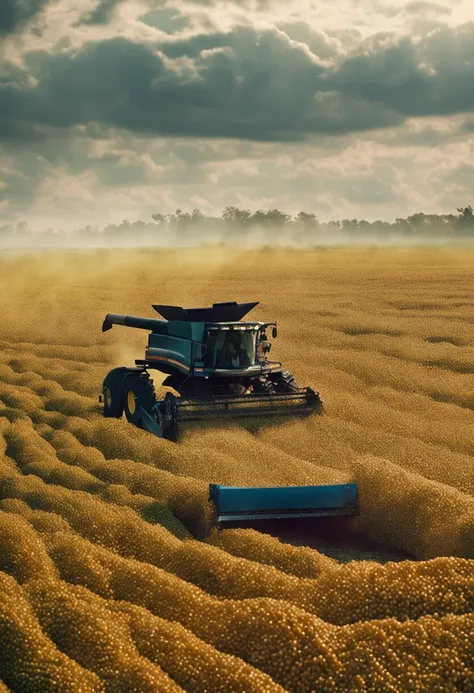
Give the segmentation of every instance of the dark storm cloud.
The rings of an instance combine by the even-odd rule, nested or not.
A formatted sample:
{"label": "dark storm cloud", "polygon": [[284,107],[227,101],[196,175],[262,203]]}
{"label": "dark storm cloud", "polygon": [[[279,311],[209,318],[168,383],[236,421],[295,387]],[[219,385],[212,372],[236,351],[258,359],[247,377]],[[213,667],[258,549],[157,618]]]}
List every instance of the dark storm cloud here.
{"label": "dark storm cloud", "polygon": [[374,104],[381,104],[405,117],[414,116],[450,115],[474,110],[474,25],[470,24],[455,30],[448,28],[439,29],[416,45],[408,39],[404,39],[394,46],[370,55],[357,56],[347,60],[330,80],[334,88],[341,92]]}
{"label": "dark storm cloud", "polygon": [[348,58],[332,71],[302,45],[292,43],[284,33],[275,31],[260,32],[247,28],[225,33],[204,34],[160,45],[167,59],[147,46],[122,38],[87,44],[81,51],[51,55],[41,52],[26,57],[37,81],[36,86],[0,84],[0,101],[4,134],[13,121],[16,127],[39,124],[60,127],[91,123],[147,134],[237,138],[264,141],[289,141],[302,139],[312,134],[339,134],[393,126],[402,123],[406,117],[451,114],[474,110],[474,29],[470,24],[458,30],[446,29],[435,32],[416,45],[406,38],[390,48]]}
{"label": "dark storm cloud", "polygon": [[49,0],[0,0],[0,36],[13,33],[20,29],[43,10],[49,2]]}
{"label": "dark storm cloud", "polygon": [[[310,53],[292,44],[285,35],[272,32],[257,33],[249,29],[242,29],[226,35],[198,36],[188,41],[162,47],[171,57],[194,57],[194,68],[173,69],[149,47],[121,38],[89,44],[80,53],[49,56],[45,53],[28,56],[38,84],[33,88],[0,90],[0,98],[11,115],[26,122],[63,126],[95,122],[139,132],[211,137],[234,137],[266,141],[298,139],[311,132],[346,132],[358,127],[365,128],[394,124],[397,120],[382,107],[376,112],[362,103],[353,105],[350,113],[338,94],[329,94],[323,99],[315,99],[316,91],[325,89],[324,78],[327,69],[317,63]],[[213,52],[216,47],[224,50]]]}

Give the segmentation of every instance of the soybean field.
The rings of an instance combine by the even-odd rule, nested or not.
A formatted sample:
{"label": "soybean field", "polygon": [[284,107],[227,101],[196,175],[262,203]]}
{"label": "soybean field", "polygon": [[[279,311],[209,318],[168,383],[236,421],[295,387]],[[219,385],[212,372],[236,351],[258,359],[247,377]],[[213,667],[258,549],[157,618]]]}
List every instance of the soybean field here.
{"label": "soybean field", "polygon": [[[474,254],[470,251],[443,249],[242,250],[212,246],[200,249],[6,253],[0,258],[0,691],[26,692],[301,693],[335,691],[474,691]],[[321,391],[326,414],[253,426],[233,422],[184,428],[179,444],[156,438],[122,420],[103,418],[98,400],[104,376],[110,369],[143,358],[147,332],[119,327],[103,334],[100,327],[107,312],[154,317],[152,302],[190,307],[232,301],[260,301],[251,319],[279,322],[272,353],[304,385]],[[256,486],[312,484],[358,482],[361,514],[349,526],[353,550],[308,537],[278,536],[253,528],[215,531],[208,496],[209,483]],[[164,376],[152,373],[159,394]]]}

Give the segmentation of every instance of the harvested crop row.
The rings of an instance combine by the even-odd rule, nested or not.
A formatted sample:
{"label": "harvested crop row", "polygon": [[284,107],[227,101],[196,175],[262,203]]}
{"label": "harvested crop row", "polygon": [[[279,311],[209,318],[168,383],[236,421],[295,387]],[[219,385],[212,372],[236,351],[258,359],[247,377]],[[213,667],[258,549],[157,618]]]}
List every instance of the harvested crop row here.
{"label": "harvested crop row", "polygon": [[4,381],[12,384],[28,386],[32,389],[42,380],[55,381],[65,389],[89,397],[96,402],[97,388],[97,380],[101,378],[105,364],[101,363],[90,364],[86,363],[66,361],[57,359],[33,356],[29,354],[19,354],[17,350],[5,350],[0,353],[0,372]]}
{"label": "harvested crop row", "polygon": [[299,547],[281,543],[278,538],[263,534],[251,529],[234,529],[219,532],[215,530],[211,533],[208,540],[232,555],[256,561],[276,568],[290,575],[305,578],[317,578],[321,573],[335,569],[337,565],[336,561],[314,550],[304,547]]}
{"label": "harvested crop row", "polygon": [[[44,525],[44,519],[39,517],[38,530],[53,534],[57,531],[70,532],[70,526],[79,534],[121,556],[134,558],[151,566],[156,566],[202,588],[209,594],[238,599],[269,596],[278,599],[286,599],[313,611],[311,590],[295,577],[246,559],[234,557],[213,546],[194,541],[181,542],[159,526],[150,526],[131,512],[113,507],[107,508],[85,502],[83,510],[77,498],[74,507],[64,512],[69,505],[63,493],[61,501],[52,490],[49,501],[44,498],[42,506],[53,518]],[[33,511],[24,503],[13,500],[3,500],[0,507],[11,512],[20,513],[35,526],[35,516],[39,511]],[[12,531],[11,527],[3,543],[6,560],[13,550],[11,545],[16,542],[27,551],[28,539],[19,532],[6,542]],[[13,481],[10,494],[31,499],[32,492],[22,492]],[[33,544],[40,538],[29,533],[29,541]],[[52,520],[66,518],[66,527]],[[71,542],[79,538],[71,531]],[[41,488],[36,486],[35,496]]]}
{"label": "harvested crop row", "polygon": [[361,498],[364,510],[358,519],[358,528],[377,540],[395,546],[422,559],[427,559],[439,556],[459,556],[474,559],[474,498],[451,487],[424,478],[379,458],[368,456],[353,462],[353,472],[358,481]]}
{"label": "harvested crop row", "polygon": [[[55,484],[59,495],[66,489],[80,491],[100,497],[107,501],[114,502],[148,514],[149,518],[169,528],[179,536],[190,536],[188,532],[166,507],[161,506],[153,497],[139,497],[131,493],[126,487],[122,487],[118,484],[111,484],[98,478],[92,473],[75,464],[77,459],[70,460],[66,463],[56,457],[54,448],[44,439],[36,434],[32,427],[22,422],[13,424],[5,434],[9,454],[15,461],[20,471],[24,474],[32,474],[49,484]],[[73,495],[71,499],[71,505],[77,505],[78,499]],[[51,429],[47,426],[43,425],[46,429],[46,433],[50,433]],[[87,495],[83,497],[86,504],[90,497]],[[95,451],[99,457],[100,453]]]}
{"label": "harvested crop row", "polygon": [[73,690],[79,693],[105,693],[105,688],[98,677],[61,652],[44,633],[31,607],[20,586],[10,575],[0,572],[0,591],[2,595],[0,602],[0,675],[4,683],[14,691],[20,690],[26,693],[53,692],[66,693]]}
{"label": "harvested crop row", "polygon": [[469,409],[474,409],[474,395],[472,391],[472,384],[473,376],[469,374],[452,373],[439,367],[426,368],[420,364],[401,362],[394,357],[386,357],[373,352],[359,352],[352,350],[336,349],[322,349],[318,348],[313,355],[328,368],[340,368],[358,377],[369,387],[383,383],[399,391],[422,392],[432,397],[437,396],[443,401],[450,402]]}
{"label": "harvested crop row", "polygon": [[[362,425],[365,430],[369,430],[371,438],[381,431],[395,441],[403,437],[408,444],[416,446],[411,458],[415,464],[424,451],[434,457],[444,454],[449,456],[449,467],[455,464],[457,474],[465,467],[472,450],[472,443],[474,435],[474,413],[469,410],[461,410],[464,416],[459,415],[459,408],[455,409],[457,416],[450,417],[448,413],[454,413],[454,406],[451,412],[447,411],[448,407],[442,407],[441,411],[437,412],[437,406],[432,403],[429,412],[429,418],[414,411],[410,412],[410,417],[406,417],[406,412],[398,412],[395,408],[380,401],[375,410],[371,392],[355,395],[342,392],[338,392],[337,401],[330,410],[332,416]],[[452,430],[446,426],[447,421],[459,427],[458,436],[453,440]],[[458,457],[458,464],[456,465],[456,454]],[[456,481],[454,473],[452,481]]]}
{"label": "harvested crop row", "polygon": [[[291,422],[283,424],[275,431],[264,427],[257,435],[259,439],[267,445],[311,462],[319,467],[327,466],[349,471],[353,461],[369,453],[388,460],[432,480],[441,482],[468,493],[474,493],[474,476],[471,465],[471,455],[455,452],[444,446],[426,442],[410,435],[413,424],[408,420],[405,436],[397,425],[397,415],[388,408],[374,406],[364,398],[353,398],[342,392],[335,411],[329,410],[328,417],[318,421]],[[469,444],[470,426],[464,426],[460,437],[461,443]],[[311,443],[317,436],[318,446]]]}
{"label": "harvested crop row", "polygon": [[[144,609],[121,602],[112,602],[103,599],[86,589],[58,581],[53,583],[32,581],[24,587],[43,628],[57,645],[82,665],[94,671],[105,681],[108,690],[164,691],[174,692],[183,689],[190,692],[224,693],[228,691],[247,693],[283,693],[283,689],[272,681],[270,677],[233,656],[224,654],[204,642],[183,627],[152,615]],[[165,676],[167,671],[173,679]]]}
{"label": "harvested crop row", "polygon": [[[394,617],[403,620],[431,614],[465,614],[472,611],[474,602],[474,581],[470,562],[459,559],[440,559],[426,564],[409,562],[384,566],[374,563],[353,563],[336,567],[332,566],[314,580],[286,576],[273,569],[266,569],[268,584],[262,584],[263,568],[244,559],[232,559],[216,552],[216,566],[206,572],[203,557],[208,561],[213,556],[194,542],[181,544],[164,572],[148,563],[129,560],[78,537],[63,520],[53,513],[30,509],[19,501],[4,501],[0,508],[9,512],[6,518],[0,512],[0,521],[3,533],[1,567],[14,575],[21,582],[43,573],[55,577],[58,568],[63,578],[74,583],[83,584],[109,598],[114,595],[111,572],[118,578],[120,572],[139,571],[143,585],[154,593],[171,580],[178,579],[177,585],[184,589],[191,581],[201,591],[189,592],[208,602],[212,595],[237,601],[266,596],[290,603],[331,623],[342,625],[359,621]],[[405,593],[401,589],[408,582],[412,588]],[[29,561],[28,557],[34,551],[36,563]],[[36,533],[24,522],[23,517],[35,528]],[[188,569],[182,559],[189,555]],[[147,569],[152,571],[147,579]],[[151,583],[154,574],[156,584]]]}
{"label": "harvested crop row", "polygon": [[[113,564],[124,560],[102,556],[101,563],[107,570],[114,599],[130,601],[167,620],[178,621],[202,640],[221,651],[239,658],[265,672],[288,691],[304,691],[313,685],[319,690],[363,689],[366,680],[372,689],[381,690],[392,684],[397,690],[409,684],[410,679],[416,679],[429,691],[428,685],[446,686],[454,675],[459,682],[473,681],[469,666],[474,654],[469,634],[474,624],[472,615],[436,619],[428,616],[417,622],[418,637],[413,647],[413,622],[400,623],[394,620],[377,621],[338,629],[286,603],[273,600],[247,600],[243,602],[216,602],[185,583],[155,569],[130,562],[115,568]],[[60,563],[67,560],[66,552],[62,551],[59,535],[52,553]],[[74,565],[70,562],[64,574],[72,570],[68,580],[74,579]],[[445,658],[449,649],[450,669],[447,675]],[[403,666],[407,659],[410,663],[408,670]],[[426,654],[428,643],[432,649]]]}
{"label": "harvested crop row", "polygon": [[[358,478],[364,501],[359,525],[370,537],[387,542],[416,556],[429,558],[439,555],[457,555],[470,557],[469,529],[472,525],[472,510],[470,500],[458,492],[429,482],[412,474],[400,475],[398,468],[393,468],[390,484],[390,493],[378,491],[381,469],[391,470],[389,463],[378,461],[363,464],[355,457],[352,462],[354,478]],[[67,487],[95,493],[104,493],[110,498],[105,482],[74,466],[70,466],[58,460],[54,449],[46,441],[36,436],[32,428],[19,422],[13,426],[7,436],[10,452],[24,471],[33,472],[51,483],[61,483]],[[406,497],[417,489],[418,497],[424,497],[428,492],[437,493],[437,497],[443,498],[443,503],[436,506],[441,509],[437,514],[430,504],[422,503],[417,500],[413,505],[411,521],[397,524],[397,520],[403,517],[402,508],[406,508]],[[450,516],[455,508],[459,511],[463,506],[464,520],[444,521],[442,534],[436,528],[441,516]],[[380,498],[383,498],[382,519],[378,519]],[[383,529],[393,514],[388,533]],[[201,505],[203,516],[206,503],[202,495]],[[164,513],[161,520],[166,523],[166,518]],[[410,482],[400,484],[400,479]],[[424,543],[420,545],[420,536]],[[170,515],[168,522],[173,522]]]}

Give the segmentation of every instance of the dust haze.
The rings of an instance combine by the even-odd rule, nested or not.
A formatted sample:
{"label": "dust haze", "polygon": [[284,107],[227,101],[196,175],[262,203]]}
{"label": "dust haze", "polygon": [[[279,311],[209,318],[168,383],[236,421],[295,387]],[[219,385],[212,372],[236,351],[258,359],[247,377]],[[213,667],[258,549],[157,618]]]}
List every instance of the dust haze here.
{"label": "dust haze", "polygon": [[[76,251],[126,249],[157,250],[212,248],[223,246],[227,249],[254,250],[302,250],[352,248],[373,248],[474,247],[474,218],[450,215],[414,215],[406,220],[398,219],[394,222],[369,222],[353,220],[320,223],[310,215],[309,221],[287,215],[284,222],[275,223],[266,219],[264,223],[254,222],[242,224],[220,218],[199,218],[194,222],[192,216],[184,214],[180,216],[168,215],[173,220],[160,223],[131,222],[125,221],[119,225],[109,224],[106,228],[87,227],[75,231],[30,229],[25,223],[0,227],[0,252],[29,252],[63,250]],[[282,214],[276,210],[267,212],[256,212],[255,216],[270,217],[273,213]],[[426,219],[416,220],[420,216]]]}

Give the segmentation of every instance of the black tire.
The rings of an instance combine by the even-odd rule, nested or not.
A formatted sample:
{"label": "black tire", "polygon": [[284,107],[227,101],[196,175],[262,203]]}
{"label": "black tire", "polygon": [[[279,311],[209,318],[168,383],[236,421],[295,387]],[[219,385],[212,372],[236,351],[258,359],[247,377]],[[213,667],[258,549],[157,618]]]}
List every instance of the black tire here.
{"label": "black tire", "polygon": [[166,395],[162,405],[164,417],[167,423],[163,432],[163,437],[169,441],[177,443],[178,441],[177,407],[176,398],[173,394],[168,392]]}
{"label": "black tire", "polygon": [[264,394],[270,394],[275,393],[275,388],[273,383],[269,378],[260,377],[252,381],[253,388],[254,392]]}
{"label": "black tire", "polygon": [[286,371],[282,371],[282,373],[274,380],[276,392],[297,392],[299,389],[294,376],[290,372]]}
{"label": "black tire", "polygon": [[123,393],[123,380],[129,369],[125,367],[120,367],[114,369],[108,373],[104,380],[102,393],[103,409],[103,415],[107,418],[121,418],[124,410]]}
{"label": "black tire", "polygon": [[149,378],[147,374],[130,373],[123,379],[123,398],[125,414],[128,422],[138,427],[141,427],[141,407],[151,415],[153,407],[156,402],[156,395],[153,383]]}

